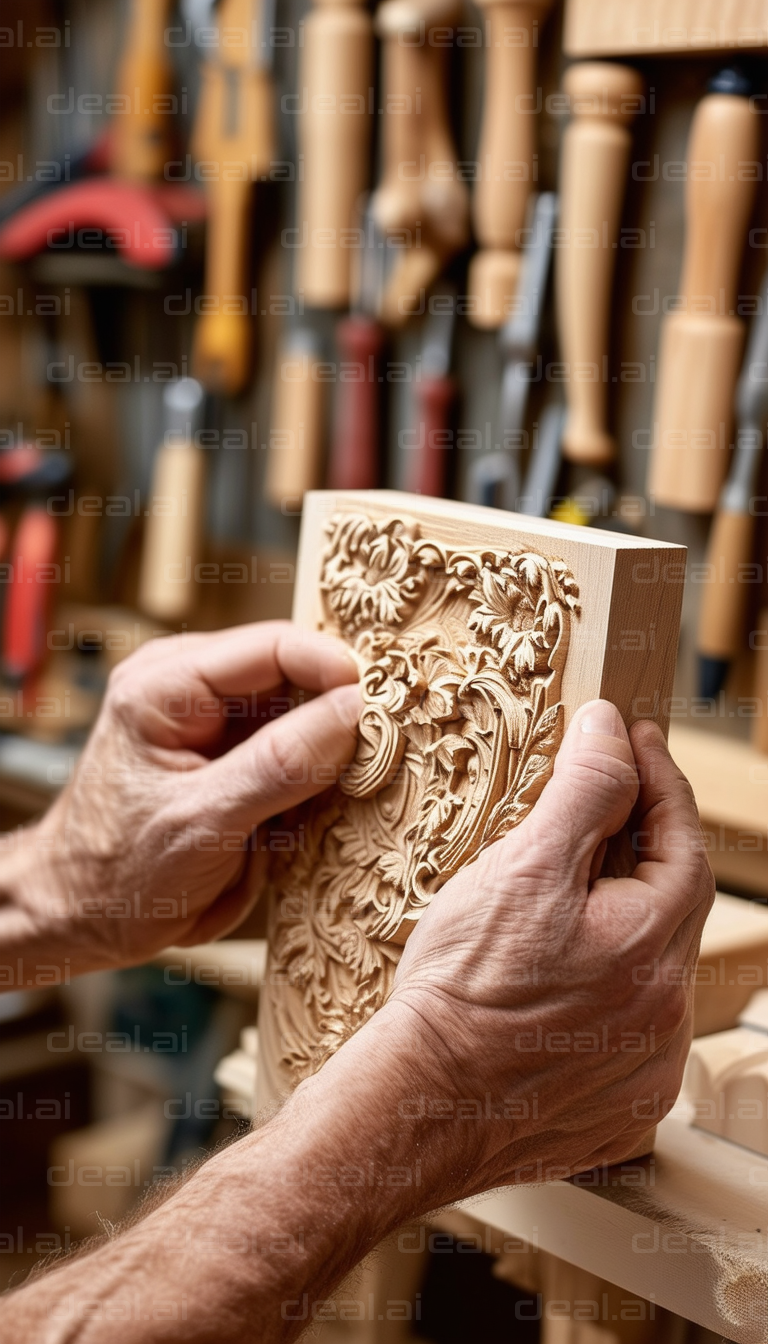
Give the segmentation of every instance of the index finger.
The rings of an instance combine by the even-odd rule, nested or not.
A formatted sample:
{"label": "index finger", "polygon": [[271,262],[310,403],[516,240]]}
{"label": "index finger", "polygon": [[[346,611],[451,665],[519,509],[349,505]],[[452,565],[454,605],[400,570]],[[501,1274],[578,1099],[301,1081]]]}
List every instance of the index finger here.
{"label": "index finger", "polygon": [[286,619],[253,623],[210,633],[183,634],[158,640],[144,646],[120,667],[131,671],[155,704],[172,688],[198,686],[201,691],[220,696],[233,696],[268,690],[289,681],[307,690],[320,692],[358,680],[357,666],[341,641],[327,634],[302,630]]}
{"label": "index finger", "polygon": [[147,644],[117,667],[111,680],[110,699],[113,709],[124,704],[142,735],[167,748],[198,747],[217,741],[225,715],[232,707],[232,702],[264,694],[289,682],[308,692],[323,692],[358,681],[358,668],[341,641],[321,633],[303,631],[288,621],[268,621],[211,633],[173,636]]}

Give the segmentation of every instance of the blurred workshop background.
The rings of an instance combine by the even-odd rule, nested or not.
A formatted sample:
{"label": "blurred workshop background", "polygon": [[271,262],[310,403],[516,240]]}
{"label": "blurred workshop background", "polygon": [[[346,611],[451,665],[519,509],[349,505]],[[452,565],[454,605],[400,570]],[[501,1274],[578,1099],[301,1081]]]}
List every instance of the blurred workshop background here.
{"label": "blurred workshop background", "polygon": [[[611,13],[639,6],[544,0],[386,0],[375,10],[352,0],[4,0],[0,22],[0,822],[6,831],[37,817],[70,777],[114,664],[151,636],[289,615],[302,495],[310,488],[388,486],[521,510],[687,544],[689,563],[671,736],[674,755],[694,783],[720,887],[758,906],[768,904],[768,477],[762,445],[768,412],[768,5],[751,40],[661,31],[651,4],[646,35],[631,40]],[[1,1286],[18,1281],[36,1259],[123,1217],[154,1178],[179,1170],[248,1121],[264,942],[238,936],[216,948],[169,954],[154,965],[65,984],[17,985],[0,1000]],[[442,1257],[424,1271],[422,1334],[440,1341],[479,1338],[476,1313],[468,1326],[456,1278],[487,1304],[483,1340],[504,1339],[516,1288],[491,1275],[492,1257]],[[518,1337],[539,1335],[527,1309],[516,1313]]]}

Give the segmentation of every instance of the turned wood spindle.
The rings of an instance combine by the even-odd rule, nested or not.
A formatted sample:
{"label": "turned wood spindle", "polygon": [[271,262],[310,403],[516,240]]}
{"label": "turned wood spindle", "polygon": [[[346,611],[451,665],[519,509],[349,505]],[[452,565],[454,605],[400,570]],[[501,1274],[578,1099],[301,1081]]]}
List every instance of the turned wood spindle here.
{"label": "turned wood spindle", "polygon": [[618,64],[586,63],[571,67],[565,75],[564,88],[571,98],[573,118],[564,134],[561,167],[561,212],[556,267],[556,299],[561,352],[569,371],[567,390],[568,411],[563,437],[563,455],[568,461],[601,465],[613,460],[616,446],[607,426],[608,389],[603,370],[608,356],[612,286],[631,140],[629,127],[641,104],[643,83],[636,71]]}

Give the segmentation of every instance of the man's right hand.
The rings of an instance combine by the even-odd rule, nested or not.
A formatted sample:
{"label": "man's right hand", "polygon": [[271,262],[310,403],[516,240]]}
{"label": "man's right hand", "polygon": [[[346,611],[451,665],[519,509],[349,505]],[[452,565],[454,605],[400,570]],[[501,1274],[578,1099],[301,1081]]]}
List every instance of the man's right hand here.
{"label": "man's right hand", "polygon": [[[691,1034],[692,980],[703,926],[715,892],[691,788],[672,761],[659,727],[641,721],[627,734],[616,708],[599,700],[576,712],[558,755],[552,778],[526,821],[445,885],[408,939],[385,1015],[390,1016],[389,1045],[409,1037],[414,1097],[404,1112],[443,1115],[433,1129],[454,1136],[445,1146],[447,1168],[434,1193],[434,1204],[515,1180],[541,1179],[559,1165],[565,1173],[627,1158],[677,1097]],[[598,878],[608,842],[629,820],[635,851],[625,877]],[[456,1189],[456,1167],[467,1173]]]}

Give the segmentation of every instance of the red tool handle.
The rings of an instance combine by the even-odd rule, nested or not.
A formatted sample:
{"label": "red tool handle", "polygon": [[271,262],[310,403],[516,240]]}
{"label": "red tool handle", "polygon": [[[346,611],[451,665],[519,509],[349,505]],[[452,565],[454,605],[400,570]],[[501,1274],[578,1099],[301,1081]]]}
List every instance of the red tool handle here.
{"label": "red tool handle", "polygon": [[9,679],[22,681],[37,669],[45,656],[48,612],[54,588],[53,578],[58,546],[58,524],[43,505],[31,505],[23,512],[13,538],[11,580],[7,591],[3,625],[3,644],[2,651],[4,672]]}
{"label": "red tool handle", "polygon": [[374,489],[379,483],[380,418],[380,387],[377,362],[383,346],[383,333],[378,323],[366,316],[353,315],[339,321],[335,332],[340,365],[333,434],[328,472],[328,484],[331,489]]}
{"label": "red tool handle", "polygon": [[100,177],[72,183],[22,206],[0,229],[0,259],[14,261],[25,260],[48,248],[70,251],[77,245],[93,248],[103,246],[107,237],[126,262],[144,269],[156,269],[169,265],[177,255],[168,207],[180,197],[167,188],[184,184],[165,184],[165,191],[158,192],[147,186]]}
{"label": "red tool handle", "polygon": [[411,488],[414,493],[444,498],[448,474],[449,452],[452,445],[452,436],[449,426],[449,416],[455,393],[455,384],[451,378],[425,378],[414,385],[417,408],[417,442],[411,474]]}

